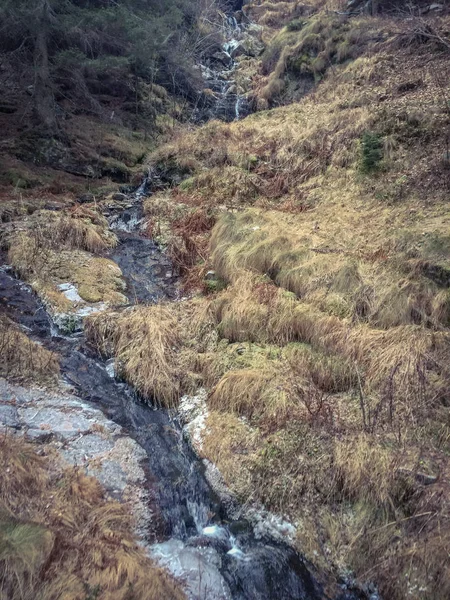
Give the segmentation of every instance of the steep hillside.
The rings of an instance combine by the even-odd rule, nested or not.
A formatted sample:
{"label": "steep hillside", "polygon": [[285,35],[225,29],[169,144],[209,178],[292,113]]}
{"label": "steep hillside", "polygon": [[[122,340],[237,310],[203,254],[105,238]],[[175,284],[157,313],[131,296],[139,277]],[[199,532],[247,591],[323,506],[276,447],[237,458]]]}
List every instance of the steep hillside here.
{"label": "steep hillside", "polygon": [[[0,242],[16,275],[28,282],[66,335],[83,326],[90,348],[115,359],[115,375],[131,383],[143,398],[161,407],[177,408],[182,396],[206,397],[206,409],[191,440],[198,454],[216,464],[228,486],[244,506],[262,505],[296,524],[295,546],[316,568],[332,597],[338,583],[359,581],[367,598],[376,586],[384,600],[447,600],[450,596],[450,207],[450,17],[448,3],[343,0],[211,2],[170,1],[170,9],[158,0],[123,2],[41,0],[37,4],[40,21],[31,20],[28,3],[3,0],[0,76],[1,171],[0,176]],[[0,596],[15,597],[15,581],[20,581],[21,597],[61,598],[61,579],[73,586],[73,598],[181,597],[178,588],[138,548],[126,508],[110,501],[98,483],[72,468],[64,471],[51,444],[37,448],[17,437],[0,439],[0,460],[7,475],[0,483]],[[183,299],[156,305],[138,305],[113,254],[128,242],[159,243],[182,276]],[[242,120],[195,125],[197,108],[216,99],[214,68],[206,83],[194,63],[207,55],[230,71],[216,22],[231,23],[221,9],[237,10],[231,28],[242,22],[253,32],[252,49],[234,39],[231,94],[242,94],[254,113]],[[0,320],[0,376],[27,385],[57,386],[65,360],[29,337],[30,329],[12,324],[7,306]],[[149,195],[129,239],[112,230],[113,218],[139,208],[129,194],[148,174]],[[176,431],[162,422],[161,429],[174,440],[156,450],[170,453],[177,445]],[[157,265],[165,282],[173,277],[163,262]],[[78,377],[92,375],[82,361]],[[80,349],[65,338],[59,347]],[[41,89],[43,76],[50,77],[50,88]],[[0,294],[2,310],[11,296]],[[178,486],[171,473],[169,491]]]}
{"label": "steep hillside", "polygon": [[449,431],[450,348],[449,141],[450,21],[445,7],[421,3],[409,10],[393,2],[371,2],[371,14],[359,11],[358,3],[317,1],[304,6],[297,2],[254,2],[244,9],[262,27],[267,48],[260,60],[242,60],[241,66],[252,79],[254,100],[261,110],[242,121],[229,124],[214,122],[182,133],[151,155],[149,164],[174,182],[174,186],[147,199],[148,231],[165,246],[183,274],[186,290],[202,292],[181,303],[93,317],[87,326],[91,342],[114,353],[122,374],[146,396],[162,404],[176,404],[180,394],[207,387],[209,412],[199,452],[217,464],[228,483],[243,502],[258,501],[298,522],[297,545],[318,567],[340,576],[351,571],[362,581],[374,581],[385,599],[446,599],[450,596]]}

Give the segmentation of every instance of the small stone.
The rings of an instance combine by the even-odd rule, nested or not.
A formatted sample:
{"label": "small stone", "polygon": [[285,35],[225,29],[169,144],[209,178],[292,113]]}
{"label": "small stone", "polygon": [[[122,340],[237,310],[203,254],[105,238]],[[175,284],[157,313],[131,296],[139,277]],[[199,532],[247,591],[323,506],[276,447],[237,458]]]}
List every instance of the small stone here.
{"label": "small stone", "polygon": [[94,202],[95,198],[96,197],[92,194],[90,193],[86,193],[84,194],[83,194],[77,198],[77,202],[81,204],[90,203]]}
{"label": "small stone", "polygon": [[122,193],[115,193],[114,195],[113,193],[112,200],[113,200],[117,202],[123,202],[128,200],[128,198],[126,194]]}
{"label": "small stone", "polygon": [[429,474],[421,472],[417,472],[415,477],[418,482],[424,485],[430,485],[436,483],[438,479],[438,475]]}

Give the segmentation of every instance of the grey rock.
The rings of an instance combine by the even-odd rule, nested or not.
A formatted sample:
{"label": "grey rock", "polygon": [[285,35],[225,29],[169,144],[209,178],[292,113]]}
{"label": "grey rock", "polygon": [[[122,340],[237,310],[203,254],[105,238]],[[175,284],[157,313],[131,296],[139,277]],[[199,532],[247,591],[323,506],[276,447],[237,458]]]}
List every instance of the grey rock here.
{"label": "grey rock", "polygon": [[9,405],[2,405],[0,408],[0,425],[3,426],[10,427],[14,429],[19,429],[21,426],[17,409],[16,407]]}
{"label": "grey rock", "polygon": [[117,202],[123,202],[128,200],[128,196],[126,194],[122,193],[116,193],[112,196],[112,200],[116,201]]}
{"label": "grey rock", "polygon": [[217,552],[212,548],[197,548],[185,546],[181,540],[172,539],[168,541],[154,545],[151,550],[151,556],[170,571],[175,577],[180,578],[184,581],[187,595],[190,600],[197,598],[208,598],[208,600],[231,600],[230,590],[220,572],[221,560]]}
{"label": "grey rock", "polygon": [[95,199],[95,198],[94,194],[90,193],[86,193],[84,194],[83,194],[77,198],[77,202],[81,204],[88,203],[92,203]]}
{"label": "grey rock", "polygon": [[71,464],[81,465],[94,457],[99,458],[100,455],[108,453],[114,446],[114,442],[108,439],[106,439],[96,434],[87,434],[89,435],[84,435],[75,440],[63,453],[64,458]]}
{"label": "grey rock", "polygon": [[436,483],[438,479],[437,475],[421,472],[417,472],[415,476],[416,480],[420,483],[424,485],[430,485]]}
{"label": "grey rock", "polygon": [[42,443],[46,443],[52,440],[54,436],[52,431],[48,430],[35,429],[31,429],[26,432],[26,436],[28,440],[37,442]]}
{"label": "grey rock", "polygon": [[52,407],[43,407],[35,410],[25,409],[19,409],[19,413],[22,421],[29,430],[51,431],[56,439],[64,441],[73,439],[82,433],[89,431],[93,424],[93,421],[89,419],[79,411],[75,412],[69,412],[56,409]]}
{"label": "grey rock", "polygon": [[122,494],[127,486],[128,482],[127,474],[116,461],[110,460],[103,460],[100,464],[93,467],[88,467],[87,473],[99,480],[102,485],[117,499],[121,498]]}

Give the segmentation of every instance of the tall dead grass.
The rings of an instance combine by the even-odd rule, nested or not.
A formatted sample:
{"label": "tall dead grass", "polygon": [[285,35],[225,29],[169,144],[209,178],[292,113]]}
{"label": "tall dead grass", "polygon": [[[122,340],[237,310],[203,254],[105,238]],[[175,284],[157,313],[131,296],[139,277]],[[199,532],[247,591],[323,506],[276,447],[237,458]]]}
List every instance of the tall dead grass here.
{"label": "tall dead grass", "polygon": [[0,439],[0,467],[2,474],[0,482],[0,599],[5,600],[31,600],[37,597],[43,600],[83,600],[94,597],[99,600],[162,599],[181,600],[185,596],[161,569],[157,568],[137,544],[133,532],[133,524],[128,507],[104,499],[102,488],[95,479],[87,477],[74,467],[64,471],[51,452],[38,455],[34,446],[17,437],[2,435]]}
{"label": "tall dead grass", "polygon": [[7,378],[22,381],[35,381],[51,383],[56,378],[59,373],[59,365],[58,358],[54,353],[49,351],[39,344],[28,338],[14,323],[4,316],[0,316],[0,375]]}
{"label": "tall dead grass", "polygon": [[189,373],[183,368],[186,355],[181,352],[182,335],[180,325],[175,316],[167,307],[161,305],[135,309],[122,313],[104,313],[92,316],[86,320],[85,330],[87,338],[101,353],[115,356],[117,372],[133,385],[142,396],[164,406],[175,406],[182,391],[189,389]]}

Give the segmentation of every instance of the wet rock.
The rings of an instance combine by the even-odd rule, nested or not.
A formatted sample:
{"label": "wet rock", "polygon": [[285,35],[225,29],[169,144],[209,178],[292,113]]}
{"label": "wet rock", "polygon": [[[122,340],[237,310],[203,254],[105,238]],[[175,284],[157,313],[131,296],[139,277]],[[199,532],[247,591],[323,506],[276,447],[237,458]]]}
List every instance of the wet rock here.
{"label": "wet rock", "polygon": [[416,473],[416,480],[420,483],[424,485],[430,485],[436,483],[438,480],[438,475],[423,472],[420,472]]}
{"label": "wet rock", "polygon": [[241,56],[256,57],[260,55],[264,50],[265,47],[263,43],[259,41],[256,37],[248,36],[243,39],[239,41],[235,40],[227,45],[227,50],[232,58],[236,58]]}
{"label": "wet rock", "polygon": [[4,102],[0,102],[0,113],[7,114],[12,114],[16,112],[17,112],[18,108],[17,104],[12,103],[5,101]]}
{"label": "wet rock", "polygon": [[112,200],[116,202],[125,202],[129,199],[127,195],[123,193],[116,193],[112,195]]}
{"label": "wet rock", "polygon": [[154,545],[151,551],[151,556],[164,566],[175,576],[184,580],[189,600],[197,600],[201,598],[208,598],[208,600],[231,600],[232,596],[229,587],[220,572],[221,559],[218,553],[212,548],[202,548],[186,547],[181,540],[173,539],[163,543]]}

